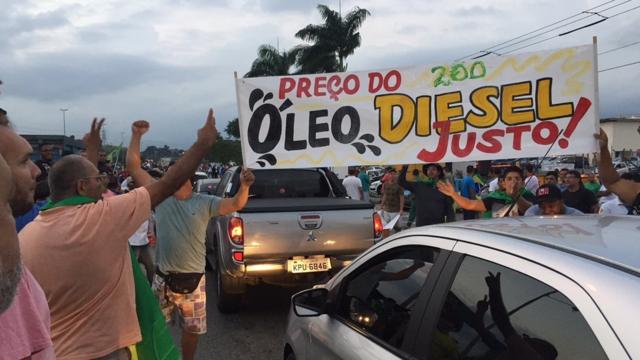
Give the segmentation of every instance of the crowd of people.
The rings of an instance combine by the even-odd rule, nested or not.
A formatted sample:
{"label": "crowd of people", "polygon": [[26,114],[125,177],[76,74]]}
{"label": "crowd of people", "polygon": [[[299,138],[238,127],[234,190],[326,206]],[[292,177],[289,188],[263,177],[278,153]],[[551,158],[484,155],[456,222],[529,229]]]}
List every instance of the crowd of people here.
{"label": "crowd of people", "polygon": [[[100,133],[104,120],[94,119],[84,141],[87,150],[82,154],[65,156],[54,163],[50,146],[40,147],[41,160],[32,161],[32,149],[28,142],[14,131],[6,113],[0,113],[0,269],[0,358],[15,359],[128,359],[143,338],[143,330],[139,296],[150,293],[156,299],[147,306],[157,310],[163,324],[177,317],[182,328],[181,343],[182,358],[193,360],[199,336],[206,332],[205,255],[205,233],[209,218],[238,211],[246,205],[255,176],[248,168],[240,171],[240,186],[234,197],[225,199],[193,192],[193,176],[199,168],[217,177],[226,169],[221,166],[201,168],[202,160],[218,137],[211,109],[194,145],[163,170],[148,162],[145,167],[140,154],[140,142],[151,126],[147,121],[134,121],[124,171],[116,175],[101,149]],[[405,190],[411,191],[410,221],[419,226],[455,221],[454,203],[464,211],[464,218],[595,213],[612,214],[637,214],[640,210],[640,182],[635,174],[618,175],[613,166],[606,135],[602,132],[596,135],[600,145],[599,184],[591,175],[583,182],[579,172],[566,170],[548,173],[540,182],[533,166],[511,167],[484,180],[486,190],[476,187],[477,174],[473,167],[469,167],[460,189],[456,189],[440,164],[426,164],[413,172],[414,182],[408,179],[408,166],[390,170],[383,177],[380,215],[386,223],[396,220],[404,212]],[[365,168],[352,168],[343,183],[348,195],[355,199],[368,200],[369,180]],[[157,242],[155,259],[150,255],[149,243]],[[143,273],[143,285],[135,280],[137,272]]]}
{"label": "crowd of people", "polygon": [[[67,155],[54,162],[45,146],[38,162],[31,161],[32,149],[28,142],[14,131],[6,114],[0,117],[0,228],[3,242],[0,265],[0,358],[15,359],[129,359],[142,339],[139,302],[139,283],[133,283],[138,261],[132,261],[131,244],[135,250],[134,258],[141,260],[146,272],[145,288],[157,298],[156,306],[163,322],[173,319],[174,311],[182,327],[182,358],[193,360],[199,335],[206,332],[206,298],[204,294],[204,237],[209,218],[239,210],[246,204],[254,177],[250,170],[244,168],[240,175],[241,186],[235,197],[224,199],[192,192],[192,177],[218,136],[213,113],[210,109],[205,125],[199,130],[196,143],[162,175],[141,168],[139,140],[149,129],[149,122],[139,120],[132,125],[132,138],[127,157],[127,172],[131,178],[126,192],[106,190],[112,178],[101,151],[100,131],[105,120],[94,119],[90,130],[84,138],[86,150],[82,155]],[[157,236],[156,264],[152,262],[146,247],[150,236]],[[41,176],[45,173],[48,190],[44,203],[37,202],[36,189],[45,179]]]}
{"label": "crowd of people", "polygon": [[[457,185],[445,174],[445,170],[440,164],[424,164],[421,171],[415,169],[413,173],[414,181],[407,181],[408,166],[403,166],[399,175],[394,167],[388,167],[381,179],[382,185],[379,213],[385,225],[403,213],[407,190],[412,201],[406,228],[411,227],[414,221],[419,226],[456,221],[455,204],[461,211],[463,220],[509,216],[572,215],[594,214],[611,215],[638,215],[639,199],[633,198],[640,186],[640,173],[626,173],[619,175],[613,166],[608,147],[608,140],[605,133],[601,132],[596,137],[600,145],[601,154],[598,166],[602,183],[598,182],[591,171],[583,175],[577,170],[562,169],[547,172],[544,176],[538,176],[536,166],[529,162],[520,167],[514,165],[505,168],[501,171],[491,167],[486,175],[481,177],[473,165],[466,166],[466,174]],[[360,200],[369,199],[363,195],[368,189],[367,167],[349,168],[349,175],[342,182],[351,198]],[[403,227],[398,224],[393,228],[399,232]],[[385,228],[383,238],[392,233]]]}

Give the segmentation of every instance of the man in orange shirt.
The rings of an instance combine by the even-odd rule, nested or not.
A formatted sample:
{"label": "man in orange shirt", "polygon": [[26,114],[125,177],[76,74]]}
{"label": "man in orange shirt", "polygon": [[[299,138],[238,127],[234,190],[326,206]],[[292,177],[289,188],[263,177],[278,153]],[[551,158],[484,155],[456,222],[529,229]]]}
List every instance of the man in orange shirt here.
{"label": "man in orange shirt", "polygon": [[127,240],[143,222],[149,218],[152,208],[174,193],[192,174],[216,140],[217,134],[212,109],[204,126],[199,130],[196,142],[162,179],[123,195],[100,200],[107,180],[97,169],[97,150],[100,145],[100,128],[103,123],[95,120],[90,133],[85,137],[88,158],[72,155],[63,158],[52,167],[49,176],[51,201],[34,221],[21,231],[20,240],[25,264],[30,268],[46,294],[52,317],[51,332],[56,355],[59,359],[128,358],[127,347],[141,341],[141,336],[137,320],[131,260]]}

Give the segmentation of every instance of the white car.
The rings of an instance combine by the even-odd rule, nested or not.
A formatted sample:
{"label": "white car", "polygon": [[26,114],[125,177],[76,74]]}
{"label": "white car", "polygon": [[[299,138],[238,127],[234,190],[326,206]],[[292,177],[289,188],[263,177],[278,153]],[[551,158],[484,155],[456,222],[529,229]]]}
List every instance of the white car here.
{"label": "white car", "polygon": [[377,181],[373,181],[370,185],[369,190],[371,194],[374,194],[374,196],[381,196],[382,182],[383,181],[378,180]]}
{"label": "white car", "polygon": [[605,217],[592,216],[572,217],[555,216],[501,219],[457,222],[403,231],[375,245],[326,283],[293,295],[283,353],[285,359],[624,359],[640,359],[640,242],[638,236],[640,219],[629,216]]}

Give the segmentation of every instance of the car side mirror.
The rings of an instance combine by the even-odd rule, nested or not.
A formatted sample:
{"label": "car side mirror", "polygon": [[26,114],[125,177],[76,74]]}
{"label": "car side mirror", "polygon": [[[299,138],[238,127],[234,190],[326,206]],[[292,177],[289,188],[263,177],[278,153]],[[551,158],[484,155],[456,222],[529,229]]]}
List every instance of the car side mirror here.
{"label": "car side mirror", "polygon": [[315,288],[300,292],[292,296],[292,302],[295,314],[299,317],[312,317],[321,315],[326,313],[329,291],[325,288]]}

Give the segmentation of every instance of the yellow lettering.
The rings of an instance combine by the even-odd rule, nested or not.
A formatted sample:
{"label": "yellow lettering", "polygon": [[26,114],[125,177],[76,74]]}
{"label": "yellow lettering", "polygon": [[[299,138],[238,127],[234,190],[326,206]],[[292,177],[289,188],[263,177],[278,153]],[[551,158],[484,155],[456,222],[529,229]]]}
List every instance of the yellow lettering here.
{"label": "yellow lettering", "polygon": [[416,131],[416,136],[429,136],[431,131],[431,96],[421,96],[416,99],[417,101],[417,108]]}
{"label": "yellow lettering", "polygon": [[487,128],[495,125],[499,118],[499,108],[488,98],[492,97],[497,99],[499,95],[499,89],[496,87],[489,86],[485,87],[482,87],[475,90],[471,93],[470,99],[473,106],[475,106],[481,113],[477,113],[472,110],[466,115],[466,121],[468,124],[477,128]]}
{"label": "yellow lettering", "polygon": [[501,104],[502,121],[508,125],[514,125],[532,122],[535,122],[535,114],[532,109],[524,110],[533,106],[533,98],[522,98],[522,96],[531,95],[531,88],[532,86],[530,82],[523,82],[512,84],[502,86]]}
{"label": "yellow lettering", "polygon": [[450,121],[450,133],[458,133],[466,131],[466,125],[463,117],[463,109],[461,105],[462,97],[460,92],[453,92],[449,93],[441,94],[436,95],[435,102],[436,121]]}
{"label": "yellow lettering", "polygon": [[[376,96],[374,103],[379,113],[379,134],[380,138],[389,143],[394,144],[401,142],[409,133],[414,124],[415,116],[415,104],[409,96],[402,94],[387,94],[385,95]],[[401,109],[401,116],[394,125],[393,111],[396,107]]]}
{"label": "yellow lettering", "polygon": [[536,109],[539,120],[548,120],[573,116],[573,103],[568,103],[552,104],[552,78],[545,78],[537,80],[536,99]]}

